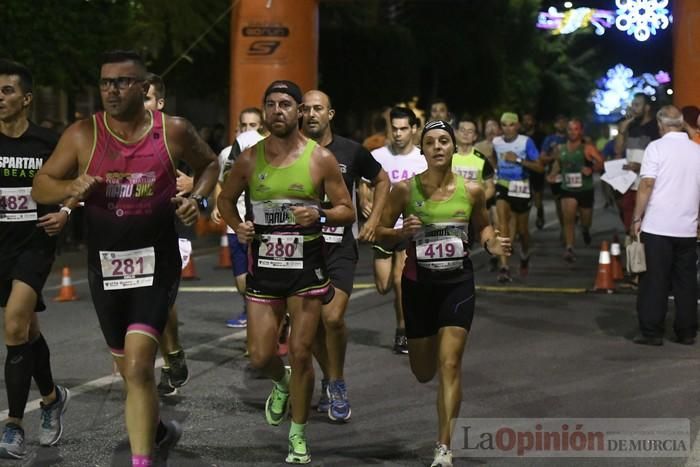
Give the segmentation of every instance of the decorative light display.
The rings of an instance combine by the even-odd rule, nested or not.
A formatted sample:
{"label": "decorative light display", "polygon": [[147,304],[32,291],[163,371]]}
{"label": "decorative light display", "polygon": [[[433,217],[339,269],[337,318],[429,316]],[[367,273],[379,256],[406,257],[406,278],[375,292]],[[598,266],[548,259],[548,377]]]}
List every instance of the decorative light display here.
{"label": "decorative light display", "polygon": [[615,23],[619,30],[634,36],[636,40],[643,42],[649,39],[651,35],[656,35],[657,31],[665,29],[668,27],[672,20],[668,6],[669,0],[616,0],[617,10],[617,16]]}
{"label": "decorative light display", "polygon": [[614,12],[607,10],[602,10],[587,8],[580,8],[572,9],[562,12],[558,11],[555,7],[550,7],[547,12],[540,12],[538,16],[537,25],[538,28],[551,30],[552,34],[556,35],[563,34],[570,34],[580,29],[586,28],[590,25],[593,26],[595,34],[602,35],[605,33],[605,29],[612,27],[615,21]]}
{"label": "decorative light display", "polygon": [[647,73],[635,77],[633,70],[622,64],[619,64],[607,71],[606,75],[596,82],[598,88],[592,94],[591,100],[595,106],[595,111],[600,120],[613,121],[624,115],[625,111],[633,99],[634,95],[641,92],[655,98],[658,88],[670,82],[670,75],[663,70],[655,74]]}

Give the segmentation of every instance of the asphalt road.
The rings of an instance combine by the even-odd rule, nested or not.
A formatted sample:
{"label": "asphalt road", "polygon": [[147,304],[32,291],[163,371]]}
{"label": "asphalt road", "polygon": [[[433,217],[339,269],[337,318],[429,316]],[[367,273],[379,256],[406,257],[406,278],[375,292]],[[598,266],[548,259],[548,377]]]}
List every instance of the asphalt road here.
{"label": "asphalt road", "polygon": [[[511,286],[541,288],[525,292],[489,289],[478,292],[476,313],[463,364],[463,392],[462,417],[493,418],[688,418],[691,422],[690,442],[698,435],[700,371],[698,346],[687,347],[668,341],[661,347],[637,346],[629,341],[635,330],[635,296],[629,292],[611,294],[571,293],[594,285],[598,248],[578,246],[579,260],[572,268],[563,262],[552,207],[547,203],[548,225],[543,231],[533,231],[534,250],[528,279],[516,278]],[[240,312],[242,301],[237,294],[224,289],[233,285],[230,271],[213,269],[217,259],[216,250],[200,250],[195,259],[201,280],[184,283],[178,299],[181,340],[186,349],[192,378],[177,396],[162,403],[163,417],[180,420],[186,432],[169,460],[172,467],[281,465],[286,455],[288,424],[272,428],[264,422],[263,405],[271,386],[268,381],[253,378],[246,370],[247,360],[243,357],[244,333],[224,327],[224,321]],[[350,332],[346,376],[353,415],[348,424],[336,424],[313,412],[307,431],[314,465],[341,466],[379,465],[392,466],[430,465],[436,430],[435,398],[437,383],[417,384],[409,369],[407,358],[390,352],[394,328],[391,295],[379,296],[371,286],[371,253],[363,246],[355,291],[346,316]],[[112,375],[112,363],[91,305],[81,255],[71,254],[58,258],[56,266],[73,263],[73,278],[81,300],[69,303],[51,303],[40,321],[51,350],[55,380],[74,391],[65,421],[65,433],[57,448],[38,447],[38,394],[33,388],[25,424],[30,454],[24,461],[8,461],[0,465],[75,466],[129,466],[130,456],[124,425],[122,383]],[[700,465],[700,457],[663,459],[625,458],[606,459],[458,458],[454,465],[498,465],[671,466]],[[594,220],[594,246],[622,228],[612,210],[597,208]],[[494,273],[488,272],[485,253],[473,254],[479,286],[497,286]],[[57,274],[49,278],[47,297],[54,296],[60,279]],[[0,410],[8,409],[4,391],[0,395]]]}

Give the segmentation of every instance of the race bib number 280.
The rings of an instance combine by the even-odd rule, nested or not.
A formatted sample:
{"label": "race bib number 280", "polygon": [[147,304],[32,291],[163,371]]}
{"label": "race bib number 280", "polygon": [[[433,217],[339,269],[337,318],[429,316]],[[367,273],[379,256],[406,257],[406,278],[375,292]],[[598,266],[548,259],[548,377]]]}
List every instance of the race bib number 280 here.
{"label": "race bib number 280", "polygon": [[299,235],[265,235],[260,245],[258,251],[258,260],[257,265],[262,268],[283,269],[303,269],[303,236]]}
{"label": "race bib number 280", "polygon": [[118,290],[152,286],[153,282],[155,267],[155,253],[153,247],[143,248],[143,249],[120,251],[99,251],[103,281],[103,286],[104,290]]}

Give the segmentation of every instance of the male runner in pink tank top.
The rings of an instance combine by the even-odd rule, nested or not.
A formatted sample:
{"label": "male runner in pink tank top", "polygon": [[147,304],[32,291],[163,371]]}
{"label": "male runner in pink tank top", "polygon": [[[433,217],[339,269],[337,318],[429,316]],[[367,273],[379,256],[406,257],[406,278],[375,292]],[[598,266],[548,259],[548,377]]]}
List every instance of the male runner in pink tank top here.
{"label": "male runner in pink tank top", "polygon": [[[105,54],[99,83],[104,111],[74,124],[66,130],[50,160],[35,177],[32,194],[39,203],[60,203],[71,197],[85,201],[88,230],[88,277],[93,299],[103,333],[124,381],[127,392],[125,416],[134,466],[151,466],[154,446],[163,458],[181,436],[181,428],[173,422],[165,424],[159,420],[153,363],[170,305],[174,302],[180,274],[180,258],[174,224],[177,215],[187,226],[193,224],[198,215],[199,202],[211,192],[216,182],[219,170],[215,155],[188,121],[144,108],[146,68],[137,53],[117,51]],[[176,196],[175,165],[182,158],[195,172],[195,186],[189,199]],[[71,178],[76,171],[80,176]]]}

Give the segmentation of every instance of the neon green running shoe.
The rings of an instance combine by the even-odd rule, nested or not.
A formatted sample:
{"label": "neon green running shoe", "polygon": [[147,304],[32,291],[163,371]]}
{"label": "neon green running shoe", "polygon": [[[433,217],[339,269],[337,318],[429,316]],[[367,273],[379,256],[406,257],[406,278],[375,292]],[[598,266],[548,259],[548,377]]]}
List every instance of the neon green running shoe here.
{"label": "neon green running shoe", "polygon": [[[265,414],[267,423],[273,426],[278,426],[287,416],[289,409],[289,390],[284,391],[279,388],[277,384],[274,384],[271,392],[266,401],[265,408]],[[288,374],[292,373],[290,369],[285,369]]]}
{"label": "neon green running shoe", "polygon": [[285,463],[292,464],[307,464],[311,462],[311,457],[308,450],[305,436],[301,434],[294,434],[289,437],[289,452]]}

